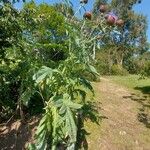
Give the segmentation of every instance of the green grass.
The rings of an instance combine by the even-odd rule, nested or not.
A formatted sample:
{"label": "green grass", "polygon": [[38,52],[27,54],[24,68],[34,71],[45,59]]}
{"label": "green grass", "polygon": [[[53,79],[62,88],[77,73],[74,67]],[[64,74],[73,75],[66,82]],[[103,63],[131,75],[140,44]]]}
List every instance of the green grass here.
{"label": "green grass", "polygon": [[142,92],[144,94],[150,94],[150,78],[140,79],[139,80],[140,76],[136,75],[129,75],[127,76],[113,76],[107,77],[116,83],[122,86],[126,87],[131,90],[136,90],[138,92]]}

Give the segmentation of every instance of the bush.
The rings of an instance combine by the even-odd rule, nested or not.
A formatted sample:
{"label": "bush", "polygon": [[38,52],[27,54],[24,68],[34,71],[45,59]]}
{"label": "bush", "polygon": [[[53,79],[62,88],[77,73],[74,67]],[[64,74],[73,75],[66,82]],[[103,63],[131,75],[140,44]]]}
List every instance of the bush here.
{"label": "bush", "polygon": [[109,75],[110,73],[109,69],[109,65],[106,63],[100,60],[98,60],[95,65],[96,68],[98,72],[102,75]]}
{"label": "bush", "polygon": [[150,61],[149,61],[145,62],[145,63],[142,70],[141,71],[141,75],[150,77]]}
{"label": "bush", "polygon": [[123,76],[124,75],[128,75],[130,73],[128,71],[121,66],[119,65],[113,65],[111,68],[111,74],[114,75],[119,75]]}
{"label": "bush", "polygon": [[99,51],[96,52],[96,61],[94,65],[99,73],[101,74],[99,75],[110,75],[110,69],[109,65],[108,56],[107,48],[103,47],[105,48],[103,48]]}

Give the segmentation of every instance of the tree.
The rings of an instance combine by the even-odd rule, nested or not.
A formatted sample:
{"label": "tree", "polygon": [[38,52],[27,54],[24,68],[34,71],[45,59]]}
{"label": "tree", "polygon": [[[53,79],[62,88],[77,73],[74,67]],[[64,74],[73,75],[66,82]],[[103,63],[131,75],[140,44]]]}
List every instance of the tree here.
{"label": "tree", "polygon": [[127,67],[128,62],[133,55],[140,55],[146,51],[148,50],[147,38],[146,34],[147,26],[147,21],[146,17],[140,14],[135,13],[133,10],[133,6],[138,3],[140,2],[136,0],[123,1],[125,0],[117,1],[119,0],[113,0],[109,3],[106,2],[108,1],[104,1],[98,0],[100,1],[96,1],[95,6],[93,11],[98,13],[96,13],[97,17],[100,14],[98,10],[100,4],[106,4],[107,6],[107,12],[111,11],[117,16],[121,19],[123,20],[123,25],[116,28],[114,28],[113,32],[110,33],[110,38],[106,38],[102,39],[104,44],[110,46],[110,57],[114,60],[109,60],[114,62],[112,64],[116,64],[121,67]]}
{"label": "tree", "polygon": [[74,11],[72,7],[73,6],[70,6],[64,3],[56,3],[54,6],[56,10],[64,15],[64,16],[69,17],[74,15]]}
{"label": "tree", "polygon": [[[119,40],[118,45],[120,48],[119,52],[122,55],[118,61],[117,63],[123,64],[123,60],[125,62],[129,58],[135,54],[140,54],[148,50],[146,46],[143,47],[142,44],[146,45],[147,39],[146,34],[147,26],[147,22],[146,17],[140,14],[136,14],[132,9],[135,3],[140,2],[138,1],[121,1],[113,0],[111,4],[112,4],[112,8],[116,8],[115,10],[118,15],[124,20],[125,24],[123,28],[116,29],[121,33],[120,38],[120,42]],[[121,53],[120,51],[121,51],[123,52]]]}
{"label": "tree", "polygon": [[[1,3],[0,6],[0,53],[0,88],[0,102],[5,108],[5,106],[13,108],[15,107],[15,104],[18,98],[18,87],[17,83],[16,83],[18,79],[16,73],[15,69],[16,69],[19,63],[19,60],[23,59],[23,54],[22,56],[23,51],[22,40],[22,29],[20,21],[20,13],[9,3]],[[14,91],[14,93],[11,92]],[[15,86],[10,86],[13,85]],[[15,79],[14,77],[15,75]]]}
{"label": "tree", "polygon": [[[2,63],[2,60],[6,61],[6,55],[7,51],[6,49],[13,46],[14,44],[19,45],[19,41],[21,37],[22,29],[21,31],[21,26],[19,22],[19,14],[16,9],[14,9],[11,5],[11,4],[4,3],[4,5],[0,5],[0,18],[1,16],[0,25],[0,32],[1,30],[0,39],[0,60]],[[7,27],[6,25],[7,23]]]}
{"label": "tree", "polygon": [[25,30],[24,32],[27,39],[32,39],[32,41],[35,45],[36,54],[38,53],[43,62],[64,60],[66,58],[67,52],[67,40],[66,33],[65,24],[63,16],[57,12],[53,6],[49,6],[48,4],[42,4],[38,6],[33,2],[29,2],[31,3],[26,4],[23,9],[22,12],[22,16],[25,20]]}

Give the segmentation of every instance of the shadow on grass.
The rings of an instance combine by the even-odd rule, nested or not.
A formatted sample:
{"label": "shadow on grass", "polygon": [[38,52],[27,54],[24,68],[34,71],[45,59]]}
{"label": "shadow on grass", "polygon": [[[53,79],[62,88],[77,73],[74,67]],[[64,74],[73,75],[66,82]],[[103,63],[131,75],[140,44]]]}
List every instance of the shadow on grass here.
{"label": "shadow on grass", "polygon": [[135,87],[135,90],[139,90],[141,93],[142,94],[133,93],[132,92],[130,96],[123,96],[124,99],[130,99],[139,103],[140,105],[139,111],[137,117],[139,121],[140,122],[141,122],[148,128],[150,128],[150,86],[147,86],[143,87]]}
{"label": "shadow on grass", "polygon": [[143,94],[150,94],[150,86],[146,86],[142,87],[136,87],[133,89],[141,91]]}
{"label": "shadow on grass", "polygon": [[88,143],[86,137],[92,133],[88,133],[84,128],[84,122],[88,120],[89,120],[94,123],[98,125],[100,125],[100,122],[104,120],[105,119],[109,119],[105,116],[100,114],[101,109],[102,110],[101,106],[101,102],[93,102],[89,101],[88,103],[83,106],[83,110],[82,112],[78,114],[78,128],[77,141],[76,148],[77,150],[80,149],[88,150]]}

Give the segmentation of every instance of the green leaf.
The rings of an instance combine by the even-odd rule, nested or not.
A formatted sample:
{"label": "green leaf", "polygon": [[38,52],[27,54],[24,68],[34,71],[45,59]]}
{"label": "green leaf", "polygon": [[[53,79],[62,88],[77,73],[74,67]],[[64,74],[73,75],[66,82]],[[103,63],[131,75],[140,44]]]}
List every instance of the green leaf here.
{"label": "green leaf", "polygon": [[72,144],[68,145],[67,150],[75,150],[75,143],[70,143]]}
{"label": "green leaf", "polygon": [[44,125],[38,127],[36,133],[36,137],[39,138],[40,136],[40,138],[44,136],[45,132],[46,129],[47,131],[46,123],[45,121]]}
{"label": "green leaf", "polygon": [[36,150],[36,148],[35,144],[29,144],[28,147],[29,150]]}
{"label": "green leaf", "polygon": [[76,141],[77,133],[77,129],[74,118],[70,109],[71,108],[67,108],[66,115],[66,130],[70,138],[70,142],[73,143],[77,142]]}
{"label": "green leaf", "polygon": [[42,118],[39,124],[39,126],[42,126],[45,122],[47,118],[47,114],[45,114]]}
{"label": "green leaf", "polygon": [[91,66],[93,65],[88,65],[89,71],[94,74],[99,76],[99,74],[95,68],[96,67]]}
{"label": "green leaf", "polygon": [[48,134],[52,132],[51,129],[51,123],[50,125],[51,117],[49,114],[49,113],[46,113],[41,120],[37,128],[36,134],[35,136],[36,140],[36,144],[34,145],[36,145],[36,149],[39,150],[46,150],[47,148],[47,134]]}
{"label": "green leaf", "polygon": [[35,91],[29,88],[23,93],[22,92],[21,99],[23,103],[23,104],[27,106],[30,99],[32,95],[33,95]]}
{"label": "green leaf", "polygon": [[[85,87],[87,89],[89,89],[94,95],[94,91],[92,86],[90,82],[87,80],[83,78],[79,78],[81,79],[79,80],[81,85]],[[88,92],[86,91],[85,91],[86,93]],[[82,90],[83,90],[83,89],[82,88]]]}
{"label": "green leaf", "polygon": [[68,101],[68,103],[66,103],[66,107],[67,105],[69,108],[78,109],[79,109],[83,106],[81,104],[73,103],[72,101]]}
{"label": "green leaf", "polygon": [[39,150],[46,150],[47,148],[47,142],[45,136],[46,138],[46,130],[43,135],[43,136],[40,137],[38,143],[36,145],[36,149]]}
{"label": "green leaf", "polygon": [[33,76],[33,80],[37,81],[36,82],[36,83],[40,83],[42,81],[47,77],[51,78],[54,72],[59,72],[57,70],[44,66]]}
{"label": "green leaf", "polygon": [[[86,94],[90,92],[88,90],[84,88],[80,89],[78,88],[79,89],[75,89],[74,93],[75,91],[76,94],[81,96],[80,99],[80,101],[85,101],[86,97]],[[82,97],[82,98],[81,99],[81,97]]]}
{"label": "green leaf", "polygon": [[66,106],[64,105],[63,104],[59,111],[59,114],[62,115],[66,112]]}
{"label": "green leaf", "polygon": [[79,109],[83,106],[81,104],[73,103],[70,96],[66,93],[63,95],[64,102],[63,100],[64,105],[70,108],[77,109]]}
{"label": "green leaf", "polygon": [[38,126],[36,133],[36,137],[38,138],[42,135],[44,134],[44,130],[48,129],[47,128],[46,126],[47,116],[45,115],[41,120]]}
{"label": "green leaf", "polygon": [[59,100],[54,101],[54,105],[57,107],[61,107],[63,104],[63,103],[62,99],[57,99]]}

